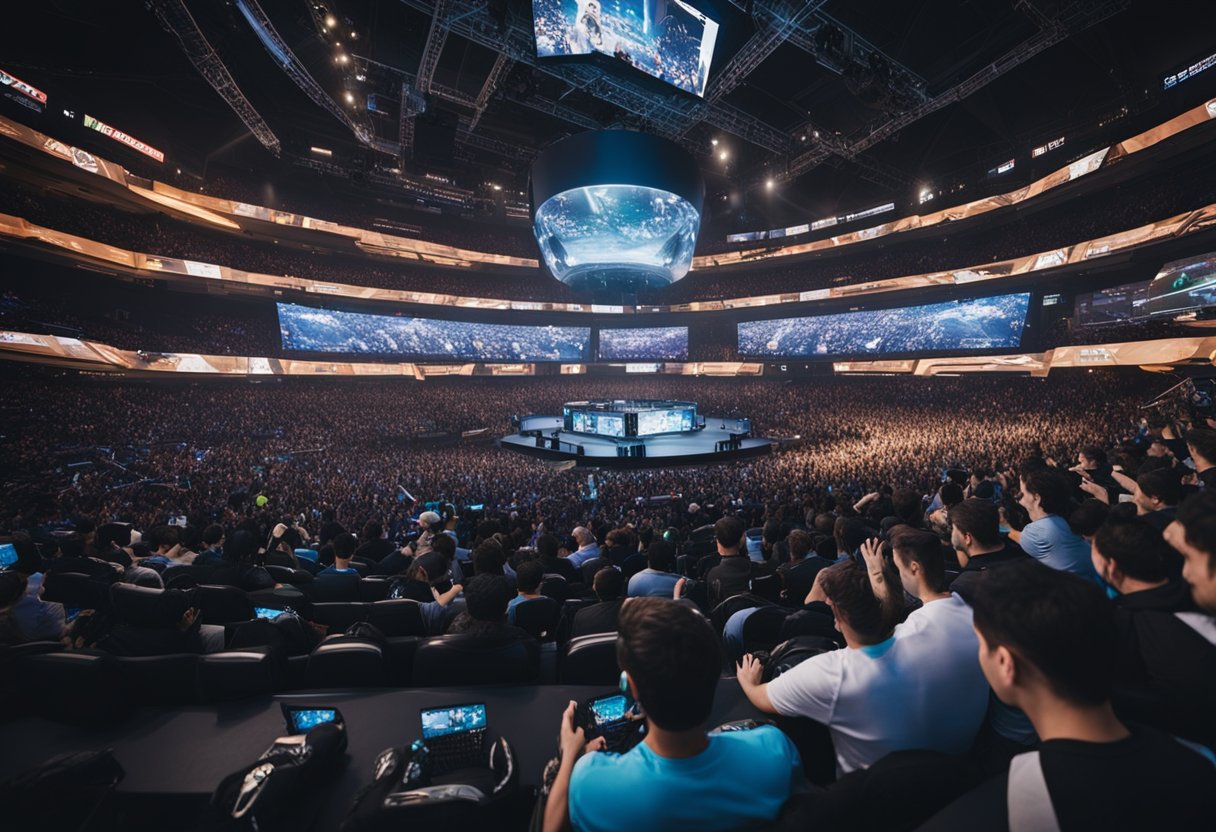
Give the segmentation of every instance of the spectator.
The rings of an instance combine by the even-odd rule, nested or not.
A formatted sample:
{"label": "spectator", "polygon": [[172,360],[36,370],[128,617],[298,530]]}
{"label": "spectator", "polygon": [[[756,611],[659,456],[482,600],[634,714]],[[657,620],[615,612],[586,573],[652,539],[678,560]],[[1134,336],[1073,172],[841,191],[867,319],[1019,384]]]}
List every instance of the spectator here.
{"label": "spectator", "polygon": [[617,631],[619,616],[623,600],[624,580],[622,573],[614,568],[606,567],[595,574],[592,587],[598,603],[577,610],[572,620],[570,636],[575,637]]}
{"label": "spectator", "polygon": [[203,566],[218,566],[224,563],[223,549],[225,534],[223,525],[212,523],[204,529],[202,538],[205,549],[194,559],[194,565]]}
{"label": "spectator", "polygon": [[789,556],[789,562],[778,566],[777,573],[783,585],[783,597],[790,605],[800,605],[809,594],[819,572],[831,564],[828,560],[811,553],[813,539],[809,532],[796,528],[788,534],[787,541]]}
{"label": "spectator", "polygon": [[975,498],[969,498],[951,508],[948,513],[952,528],[951,543],[963,569],[951,584],[951,590],[960,594],[965,598],[978,575],[993,566],[1019,560],[1027,555],[1017,545],[1005,539],[1000,532],[999,510],[991,501]]}
{"label": "spectator", "polygon": [[1205,488],[1216,489],[1216,430],[1204,429],[1192,429],[1185,434],[1185,442],[1199,479]]}
{"label": "spectator", "polygon": [[1031,521],[1021,532],[1011,531],[1010,536],[1025,552],[1049,566],[1096,580],[1087,543],[1072,531],[1064,517],[1070,512],[1069,499],[1069,486],[1063,474],[1049,468],[1027,473],[1021,480],[1022,497],[1019,502],[1028,513]]}
{"label": "spectator", "polygon": [[1028,713],[1042,741],[1037,751],[1016,756],[1010,769],[959,799],[924,826],[924,830],[1029,829],[1091,830],[1142,829],[1200,830],[1208,828],[1216,810],[1216,769],[1202,755],[1152,728],[1125,726],[1116,716],[1110,701],[1117,647],[1113,611],[1093,582],[1028,561],[989,571],[977,584],[972,595],[975,628],[980,638],[980,664],[999,699]]}
{"label": "spectator", "polygon": [[720,562],[706,573],[710,608],[732,596],[749,591],[753,570],[752,563],[746,552],[745,527],[738,517],[729,515],[718,520],[714,525],[714,537]]}
{"label": "spectator", "polygon": [[515,609],[522,603],[544,597],[539,590],[544,574],[543,566],[536,558],[520,564],[516,570],[517,592],[516,596],[509,601],[507,609],[508,624],[515,624]]}
{"label": "spectator", "polygon": [[344,533],[339,535],[334,539],[332,547],[334,562],[320,571],[318,577],[337,574],[344,574],[359,575],[358,571],[352,564],[352,559],[359,545],[358,540],[353,534]]}
{"label": "spectator", "polygon": [[776,727],[764,726],[747,731],[706,734],[721,667],[717,639],[703,616],[680,604],[657,598],[637,598],[623,607],[617,651],[623,683],[647,716],[647,738],[624,755],[598,753],[599,744],[586,746],[582,729],[574,727],[574,702],[565,710],[561,727],[561,762],[545,808],[544,829],[552,832],[565,827],[567,820],[577,831],[682,828],[726,831],[773,821],[786,800],[802,783],[801,761],[791,742]]}
{"label": "spectator", "polygon": [[627,597],[652,597],[671,598],[673,589],[680,576],[672,572],[675,564],[671,545],[664,540],[656,540],[651,543],[647,551],[647,567],[628,579]]}
{"label": "spectator", "polygon": [[585,527],[579,526],[573,530],[572,535],[578,547],[575,551],[569,554],[568,559],[574,567],[581,569],[582,565],[591,559],[600,557],[600,548],[593,533]]}
{"label": "spectator", "polygon": [[530,638],[526,632],[506,622],[507,606],[512,589],[503,575],[477,574],[464,588],[465,610],[457,615],[448,628],[447,633],[472,636],[481,639],[519,639]]}
{"label": "spectator", "polygon": [[1138,514],[1159,533],[1163,533],[1165,529],[1173,520],[1183,491],[1179,474],[1174,468],[1159,468],[1137,475],[1132,496]]}

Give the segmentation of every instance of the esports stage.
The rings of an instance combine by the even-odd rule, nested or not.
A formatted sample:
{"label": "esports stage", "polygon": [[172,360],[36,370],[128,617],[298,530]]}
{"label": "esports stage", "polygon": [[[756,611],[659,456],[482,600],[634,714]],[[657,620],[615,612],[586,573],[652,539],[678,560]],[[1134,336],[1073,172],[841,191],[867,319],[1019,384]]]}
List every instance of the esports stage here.
{"label": "esports stage", "polygon": [[565,403],[562,415],[533,415],[511,419],[518,432],[500,439],[500,445],[505,449],[553,462],[570,462],[583,467],[633,468],[712,464],[767,454],[774,448],[769,439],[751,436],[750,419],[698,415],[696,402],[661,400],[598,400]]}

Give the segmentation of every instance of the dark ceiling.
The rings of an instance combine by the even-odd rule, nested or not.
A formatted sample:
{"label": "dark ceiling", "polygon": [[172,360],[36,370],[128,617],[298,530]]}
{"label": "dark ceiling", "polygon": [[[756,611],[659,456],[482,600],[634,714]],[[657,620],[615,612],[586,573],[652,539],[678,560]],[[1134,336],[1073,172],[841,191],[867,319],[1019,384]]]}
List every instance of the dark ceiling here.
{"label": "dark ceiling", "polygon": [[[984,188],[984,172],[1010,157],[1019,158],[1018,182],[1064,164],[1094,144],[1120,139],[1213,95],[1216,69],[1165,92],[1162,77],[1216,50],[1216,3],[1182,3],[1010,0],[845,0],[785,5],[777,0],[694,0],[693,4],[722,23],[709,89],[784,16],[803,13],[802,31],[814,31],[826,19],[925,82],[920,96],[933,101],[1000,60],[1051,36],[1054,43],[970,94],[893,130],[889,124],[918,104],[834,72],[807,49],[810,36],[769,39],[776,47],[711,107],[609,59],[556,68],[520,51],[520,35],[531,27],[531,0],[259,0],[278,33],[324,92],[381,143],[378,150],[357,141],[351,126],[312,101],[277,65],[233,2],[183,1],[244,95],[283,143],[284,157],[306,156],[314,144],[330,148],[345,165],[442,172],[469,188],[494,182],[522,189],[533,153],[559,137],[597,125],[646,129],[676,138],[700,157],[717,222],[740,229],[803,221],[894,199],[904,207],[918,189],[968,182],[970,194]],[[0,41],[0,67],[51,93],[51,105],[36,125],[52,134],[62,105],[80,108],[166,151],[170,159],[198,174],[213,164],[284,172],[288,168],[263,149],[146,6],[171,5],[182,0],[77,2],[46,0],[9,7]],[[437,7],[446,26],[425,114],[414,116],[412,149],[398,157],[400,82],[417,83]],[[1031,167],[1028,148],[1060,134],[1070,137],[1065,150]],[[499,48],[509,54],[475,124],[472,105],[496,66]],[[363,106],[369,94],[377,94],[386,114],[368,113]],[[337,24],[326,37],[317,22],[330,14]],[[989,186],[1006,190],[1017,184],[1012,178]],[[881,141],[864,141],[876,129]],[[656,115],[657,100],[670,106]]]}

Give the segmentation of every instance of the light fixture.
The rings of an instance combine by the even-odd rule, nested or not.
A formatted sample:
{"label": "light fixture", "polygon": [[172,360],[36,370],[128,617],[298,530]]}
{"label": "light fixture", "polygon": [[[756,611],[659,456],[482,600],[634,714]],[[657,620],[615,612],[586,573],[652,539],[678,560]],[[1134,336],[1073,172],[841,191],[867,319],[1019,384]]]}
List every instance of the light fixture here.
{"label": "light fixture", "polygon": [[724,150],[719,153],[720,160],[724,162],[728,159],[728,152]]}
{"label": "light fixture", "polygon": [[337,22],[335,17],[332,15],[328,15],[325,20],[325,25],[327,28],[331,28],[335,27]]}
{"label": "light fixture", "polygon": [[711,145],[715,147],[717,146],[719,142],[717,138],[713,138],[712,140],[711,138]]}
{"label": "light fixture", "polygon": [[345,94],[345,98],[347,102],[353,104],[355,99],[351,92],[347,91]]}
{"label": "light fixture", "polygon": [[765,185],[767,190],[772,190],[775,185],[774,179],[770,177],[766,181]]}

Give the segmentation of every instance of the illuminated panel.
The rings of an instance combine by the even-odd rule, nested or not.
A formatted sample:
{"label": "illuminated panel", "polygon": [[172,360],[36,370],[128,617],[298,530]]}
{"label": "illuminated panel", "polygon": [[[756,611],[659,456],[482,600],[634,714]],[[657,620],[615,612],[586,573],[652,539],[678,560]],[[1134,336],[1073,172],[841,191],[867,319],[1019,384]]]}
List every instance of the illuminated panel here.
{"label": "illuminated panel", "polygon": [[718,31],[718,23],[680,0],[533,0],[534,33],[538,58],[548,58],[598,53],[614,57],[634,68],[692,94],[703,96]]}
{"label": "illuminated panel", "polygon": [[47,103],[47,94],[42,91],[2,70],[0,70],[0,85],[7,86],[44,105]]}
{"label": "illuminated panel", "polygon": [[623,291],[661,288],[682,278],[691,268],[705,189],[696,163],[682,148],[664,139],[632,131],[606,130],[577,133],[547,148],[532,165],[529,188],[533,213],[533,229],[545,264],[554,277],[577,289]]}
{"label": "illuminated panel", "polygon": [[159,162],[163,163],[165,157],[163,152],[137,139],[89,115],[85,114],[83,118],[85,126],[103,134]]}
{"label": "illuminated panel", "polygon": [[1216,306],[1216,251],[1194,257],[1173,261],[1165,264],[1149,285],[1147,307],[1150,315],[1171,315]]}
{"label": "illuminated panel", "polygon": [[637,416],[637,433],[639,437],[663,434],[691,432],[695,425],[696,408],[674,408],[639,412]]}
{"label": "illuminated panel", "polygon": [[590,327],[532,326],[493,324],[367,314],[277,303],[283,349],[288,351],[426,357],[491,361],[580,361],[589,358]]}
{"label": "illuminated panel", "polygon": [[620,329],[601,329],[599,335],[598,356],[600,360],[688,360],[688,326]]}
{"label": "illuminated panel", "polygon": [[738,348],[741,355],[771,357],[804,357],[923,353],[1020,347],[1031,294],[1021,293],[994,297],[892,309],[872,310],[777,320],[739,322],[738,327]]}

